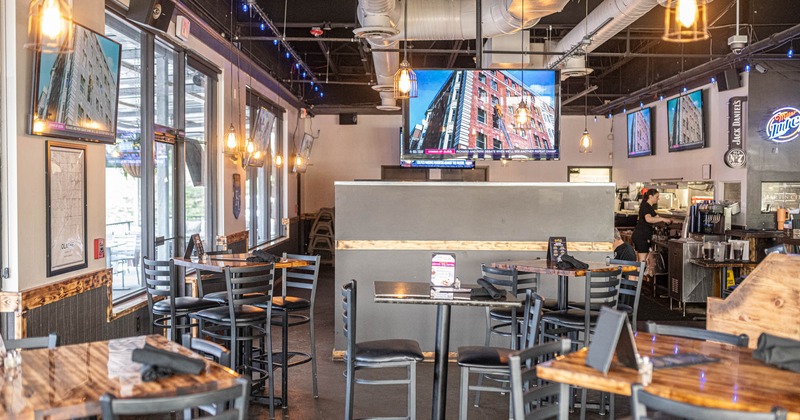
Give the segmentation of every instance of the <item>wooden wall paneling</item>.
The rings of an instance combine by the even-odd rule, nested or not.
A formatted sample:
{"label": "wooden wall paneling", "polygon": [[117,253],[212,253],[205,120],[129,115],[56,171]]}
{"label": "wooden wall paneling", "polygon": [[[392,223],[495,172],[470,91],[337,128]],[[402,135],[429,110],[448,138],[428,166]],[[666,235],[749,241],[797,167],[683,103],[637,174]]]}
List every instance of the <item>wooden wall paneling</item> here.
{"label": "wooden wall paneling", "polygon": [[769,254],[725,300],[709,297],[707,304],[707,329],[734,334],[747,334],[750,338],[750,347],[755,348],[760,334],[764,332],[775,335],[800,340],[800,284],[797,280],[800,276],[800,255]]}
{"label": "wooden wall paneling", "polygon": [[7,337],[12,336],[17,339],[24,337],[24,320],[22,316],[22,311],[21,294],[16,292],[0,292],[0,313],[3,313],[3,319],[2,331]]}

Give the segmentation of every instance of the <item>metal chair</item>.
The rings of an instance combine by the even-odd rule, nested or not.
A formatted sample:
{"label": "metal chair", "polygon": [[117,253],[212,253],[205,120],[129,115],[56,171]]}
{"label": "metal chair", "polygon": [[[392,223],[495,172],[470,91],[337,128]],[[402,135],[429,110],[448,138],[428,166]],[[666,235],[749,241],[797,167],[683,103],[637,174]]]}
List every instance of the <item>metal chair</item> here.
{"label": "metal chair", "polygon": [[23,338],[21,339],[10,339],[4,340],[6,350],[11,350],[18,349],[22,350],[47,348],[52,349],[57,346],[57,335],[51,332],[48,336]]}
{"label": "metal chair", "polygon": [[230,366],[230,361],[231,355],[230,350],[219,344],[201,338],[193,337],[189,333],[182,335],[182,345],[203,356],[214,360],[215,362],[224,366]]}
{"label": "metal chair", "polygon": [[203,405],[213,404],[218,407],[227,407],[212,417],[204,417],[210,419],[235,419],[244,420],[248,418],[248,399],[250,387],[249,382],[239,377],[233,386],[217,390],[171,397],[127,399],[117,398],[110,394],[103,395],[100,400],[104,420],[117,420],[120,416],[157,414],[174,412],[199,407]]}
{"label": "metal chair", "polygon": [[[508,392],[508,388],[501,386],[482,386],[480,379],[475,386],[470,386],[469,379],[471,373],[476,373],[482,375],[491,375],[490,379],[507,383],[509,378],[508,357],[513,350],[508,348],[481,346],[463,346],[458,349],[458,364],[461,370],[460,387],[460,396],[459,419],[467,419],[467,404],[469,391],[483,391],[504,393]],[[531,290],[527,290],[523,314],[522,347],[530,347],[535,345],[542,312],[543,299],[538,295],[533,294]],[[480,402],[476,397],[475,406]]]}
{"label": "metal chair", "polygon": [[510,354],[509,359],[511,386],[512,415],[515,420],[528,420],[554,418],[561,420],[567,420],[569,416],[568,411],[569,385],[555,382],[546,383],[536,377],[536,365],[542,358],[562,355],[571,352],[571,343],[569,339],[565,339],[527,348]]}
{"label": "metal chair", "polygon": [[[512,295],[517,296],[529,289],[536,293],[540,277],[538,273],[519,273],[515,267],[508,269],[495,268],[482,264],[481,269],[482,278],[488,282],[495,286],[509,291]],[[518,312],[516,308],[496,308],[487,311],[487,332],[484,345],[489,347],[491,340],[491,334],[507,337],[511,337],[512,333],[517,328],[511,328],[511,324],[516,324],[519,319],[517,315]],[[514,336],[518,335],[515,331]]]}
{"label": "metal chair", "polygon": [[[189,323],[187,317],[192,312],[218,306],[217,303],[194,297],[177,296],[177,270],[172,260],[168,261],[151,260],[145,257],[143,259],[145,282],[151,327],[161,328],[168,331],[168,339],[178,342],[178,330],[184,331],[197,325]],[[159,297],[163,299],[157,301]]]}
{"label": "metal chair", "polygon": [[619,301],[617,307],[618,310],[626,312],[632,324],[634,331],[638,330],[637,325],[637,316],[642,288],[642,277],[645,272],[646,262],[642,262],[611,259],[608,263],[613,266],[634,266],[638,268],[634,271],[623,271],[621,275],[619,293]]}
{"label": "metal chair", "polygon": [[[189,315],[191,319],[203,321],[204,325],[200,332],[208,337],[230,343],[231,355],[231,368],[250,377],[257,386],[262,386],[266,380],[269,386],[269,403],[270,419],[274,418],[274,384],[271,369],[260,369],[254,366],[265,362],[261,360],[255,360],[252,356],[252,343],[265,336],[266,340],[265,350],[267,356],[266,367],[273,366],[270,331],[268,321],[271,316],[271,307],[274,276],[274,264],[266,264],[250,267],[224,268],[227,291],[227,305],[194,312]],[[259,377],[255,378],[252,373],[258,373]]]}
{"label": "metal chair", "polygon": [[[312,386],[314,398],[318,398],[315,336],[314,323],[314,305],[321,257],[296,254],[290,254],[284,253],[282,257],[307,261],[310,265],[283,270],[285,274],[281,296],[272,297],[273,317],[271,324],[281,326],[282,336],[282,345],[279,363],[282,373],[282,395],[283,409],[288,406],[288,368],[311,362],[312,371]],[[289,327],[308,324],[310,332],[310,353],[305,353],[288,350],[289,343],[288,339]],[[310,294],[308,298],[287,294],[288,288],[308,290]],[[298,360],[290,361],[292,357],[298,357]]]}
{"label": "metal chair", "polygon": [[[354,384],[381,385],[398,385],[402,384],[408,386],[407,419],[416,419],[416,363],[423,360],[423,355],[418,343],[414,340],[402,339],[392,339],[361,342],[356,342],[357,286],[357,282],[354,280],[342,286],[344,334],[347,340],[346,365],[346,387],[345,420],[353,420],[354,390]],[[354,377],[358,369],[389,368],[398,368],[404,366],[407,370],[407,377],[398,379],[363,379]]]}
{"label": "metal chair", "polygon": [[672,336],[730,344],[740,347],[747,347],[749,343],[749,337],[745,334],[736,335],[703,329],[687,327],[658,324],[649,320],[646,325],[646,332],[657,335],[661,335]]}
{"label": "metal chair", "polygon": [[633,420],[645,420],[649,418],[647,413],[649,409],[681,418],[688,419],[745,420],[786,420],[788,411],[775,407],[770,413],[758,412],[729,410],[697,406],[661,397],[647,392],[641,384],[632,384],[631,389],[631,411]]}

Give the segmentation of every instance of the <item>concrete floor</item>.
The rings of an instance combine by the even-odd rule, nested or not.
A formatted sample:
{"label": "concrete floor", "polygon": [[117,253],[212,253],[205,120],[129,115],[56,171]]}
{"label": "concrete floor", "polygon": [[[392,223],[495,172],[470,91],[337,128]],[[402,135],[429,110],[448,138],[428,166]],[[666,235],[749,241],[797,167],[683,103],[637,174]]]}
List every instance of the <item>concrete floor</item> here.
{"label": "concrete floor", "polygon": [[[334,304],[340,304],[339,296],[334,289],[334,269],[324,265],[320,274],[316,305],[316,328],[319,399],[312,397],[311,364],[306,364],[289,369],[289,392],[288,409],[275,409],[277,419],[342,419],[344,415],[345,390],[344,363],[332,360],[334,329],[341,328],[341,320],[333,320]],[[406,415],[406,386],[381,386],[355,385],[355,418]],[[508,419],[508,395],[489,393],[482,393],[480,407],[469,406],[468,419]],[[423,362],[417,366],[417,397],[416,406],[418,419],[430,419],[433,372],[433,363]],[[684,320],[678,311],[669,311],[667,300],[644,298],[640,306],[639,323],[651,319],[692,325]],[[454,363],[450,363],[448,372],[447,419],[458,419],[460,368]],[[290,348],[302,351],[309,348],[308,327],[299,325],[290,331]],[[616,396],[616,418],[629,415],[628,397]],[[250,418],[268,419],[268,408],[252,403]],[[390,374],[405,375],[405,370],[393,371],[379,368],[378,373],[383,377]],[[587,419],[608,419],[609,415],[601,416],[596,411],[588,410]],[[274,347],[279,348],[280,330],[273,328]],[[690,308],[688,319],[704,308]],[[276,371],[276,379],[279,392],[280,371]],[[579,418],[577,410],[570,418]],[[590,392],[590,400],[598,396]],[[372,372],[358,372],[362,375]]]}

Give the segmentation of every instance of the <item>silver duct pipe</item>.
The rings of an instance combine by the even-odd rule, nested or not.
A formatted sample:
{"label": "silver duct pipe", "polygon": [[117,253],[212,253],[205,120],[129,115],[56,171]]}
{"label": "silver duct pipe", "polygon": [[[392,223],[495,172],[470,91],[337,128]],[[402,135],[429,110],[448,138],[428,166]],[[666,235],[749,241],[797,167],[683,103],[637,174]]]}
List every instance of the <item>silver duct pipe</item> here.
{"label": "silver duct pipe", "polygon": [[[658,0],[607,0],[598,6],[582,21],[563,38],[558,42],[554,49],[556,51],[569,51],[583,40],[586,34],[595,30],[610,18],[611,22],[602,27],[592,38],[591,43],[585,47],[586,52],[590,52],[632,24],[658,4]],[[546,63],[546,67],[550,67],[562,57],[551,56]]]}
{"label": "silver duct pipe", "polygon": [[[393,97],[393,75],[399,67],[399,53],[382,51],[382,49],[397,49],[398,41],[405,37],[401,30],[404,25],[402,11],[397,0],[359,0],[358,17],[362,27],[354,30],[355,35],[367,39],[371,46],[377,80],[377,85],[372,88],[381,93],[382,104],[378,109],[389,110],[399,110]],[[404,0],[409,2],[408,7],[408,39],[423,40],[449,40],[476,39],[476,13],[474,0]],[[522,28],[529,28],[537,23],[541,17],[561,11],[569,0],[525,0],[525,19],[523,23],[518,16],[521,9],[522,0],[482,0],[482,37],[489,38],[518,31]]]}

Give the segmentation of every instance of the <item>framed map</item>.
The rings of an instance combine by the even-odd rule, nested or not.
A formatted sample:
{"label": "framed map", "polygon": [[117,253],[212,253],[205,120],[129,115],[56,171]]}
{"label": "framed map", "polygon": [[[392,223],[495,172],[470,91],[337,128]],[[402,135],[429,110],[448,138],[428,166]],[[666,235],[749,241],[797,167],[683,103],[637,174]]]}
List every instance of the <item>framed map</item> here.
{"label": "framed map", "polygon": [[86,190],[86,147],[82,145],[48,141],[46,145],[46,183],[47,217],[47,277],[85,268],[88,266],[86,230],[87,221],[86,216],[87,209]]}

